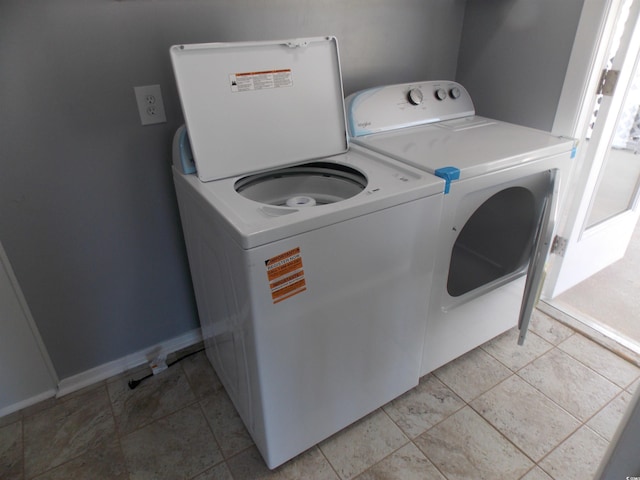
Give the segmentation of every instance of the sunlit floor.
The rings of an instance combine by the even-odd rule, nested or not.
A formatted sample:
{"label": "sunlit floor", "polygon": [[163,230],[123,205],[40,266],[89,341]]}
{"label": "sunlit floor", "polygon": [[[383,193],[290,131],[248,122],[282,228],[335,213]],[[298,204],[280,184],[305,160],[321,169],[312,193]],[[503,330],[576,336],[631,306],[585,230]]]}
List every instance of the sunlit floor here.
{"label": "sunlit floor", "polygon": [[603,332],[609,333],[611,337],[631,350],[640,353],[640,227],[636,227],[633,237],[624,258],[562,294],[552,302],[555,307],[565,311],[575,318],[581,319],[587,323]]}

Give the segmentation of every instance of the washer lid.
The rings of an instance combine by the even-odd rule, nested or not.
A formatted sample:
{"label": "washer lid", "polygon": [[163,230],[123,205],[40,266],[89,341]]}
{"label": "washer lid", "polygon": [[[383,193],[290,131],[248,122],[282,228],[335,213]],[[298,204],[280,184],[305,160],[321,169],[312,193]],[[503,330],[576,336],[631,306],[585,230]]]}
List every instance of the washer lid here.
{"label": "washer lid", "polygon": [[217,43],[172,46],[170,52],[184,115],[200,180],[207,181],[260,171],[342,153],[348,149],[342,85],[337,42],[336,37],[316,37],[272,42]]}

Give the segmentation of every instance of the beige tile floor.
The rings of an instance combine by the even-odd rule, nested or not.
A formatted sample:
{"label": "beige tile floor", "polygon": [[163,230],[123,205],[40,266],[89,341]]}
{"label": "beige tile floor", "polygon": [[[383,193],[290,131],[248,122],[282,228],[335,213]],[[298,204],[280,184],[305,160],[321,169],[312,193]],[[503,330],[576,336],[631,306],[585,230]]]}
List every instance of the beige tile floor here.
{"label": "beige tile floor", "polygon": [[516,331],[510,331],[421,379],[420,385],[272,472],[268,471],[203,353],[187,358],[132,391],[127,387],[127,379],[145,374],[139,369],[56,400],[51,400],[0,419],[0,479],[5,480],[109,479],[155,480],[334,479],[378,480],[450,479],[591,479],[635,388],[639,386],[640,369],[538,311],[524,347],[516,346]]}

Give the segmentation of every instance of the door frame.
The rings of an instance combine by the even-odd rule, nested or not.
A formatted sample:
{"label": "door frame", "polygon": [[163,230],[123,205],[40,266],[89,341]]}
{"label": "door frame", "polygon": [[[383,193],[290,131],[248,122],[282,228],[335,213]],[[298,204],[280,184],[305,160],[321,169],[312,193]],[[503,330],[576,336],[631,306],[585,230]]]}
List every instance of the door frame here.
{"label": "door frame", "polygon": [[[607,62],[617,23],[625,0],[585,0],[552,131],[557,134],[580,139],[579,150],[561,200],[562,208],[558,222],[560,235],[566,239],[567,249],[564,259],[562,255],[552,255],[547,270],[547,276],[542,293],[543,299],[550,299],[617,260],[623,256],[632,234],[637,212],[627,211],[591,228],[584,228],[600,173],[603,167],[604,154],[587,154],[590,146],[601,152],[609,147],[609,143],[585,145],[584,141],[596,103],[596,92],[601,81],[601,73]],[[603,99],[615,118],[624,98],[624,92],[634,69],[634,59],[627,60],[621,70],[619,95]],[[590,262],[581,262],[579,258],[587,247],[591,247]],[[637,44],[640,32],[631,34],[629,45]],[[636,0],[630,18],[635,19],[640,0]],[[607,250],[593,247],[603,243],[605,238]],[[615,122],[604,123],[612,129]],[[605,130],[601,138],[609,139]]]}

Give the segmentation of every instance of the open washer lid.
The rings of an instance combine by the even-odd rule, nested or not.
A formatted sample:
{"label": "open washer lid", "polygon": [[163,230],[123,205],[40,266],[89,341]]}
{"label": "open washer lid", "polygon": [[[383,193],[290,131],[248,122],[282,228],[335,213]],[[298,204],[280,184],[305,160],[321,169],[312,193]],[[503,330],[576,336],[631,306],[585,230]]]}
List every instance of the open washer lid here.
{"label": "open washer lid", "polygon": [[217,43],[172,46],[170,52],[186,124],[188,129],[199,180],[210,181],[255,172],[343,153],[348,149],[342,85],[337,42],[336,37],[315,37],[310,38],[270,42]]}

